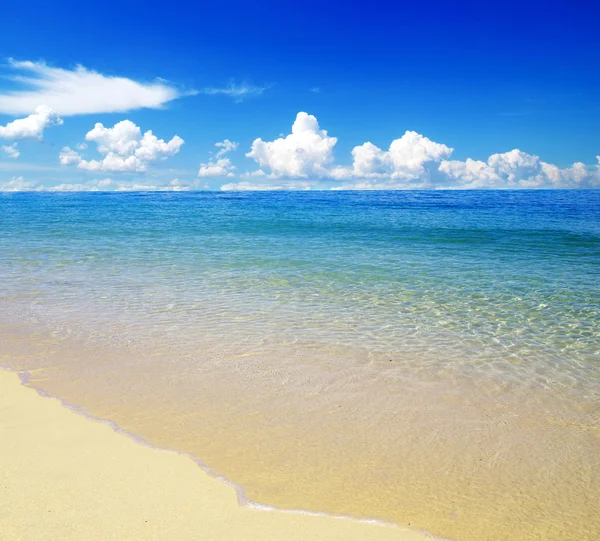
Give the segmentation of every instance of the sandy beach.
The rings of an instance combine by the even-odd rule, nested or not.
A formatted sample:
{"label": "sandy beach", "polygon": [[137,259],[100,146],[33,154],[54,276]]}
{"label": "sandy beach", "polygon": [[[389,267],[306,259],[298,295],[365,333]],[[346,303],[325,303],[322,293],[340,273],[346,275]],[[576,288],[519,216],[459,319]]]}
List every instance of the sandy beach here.
{"label": "sandy beach", "polygon": [[149,447],[113,430],[108,424],[93,420],[72,411],[55,399],[41,396],[34,390],[22,385],[16,373],[0,371],[0,530],[2,539],[180,539],[241,539],[381,540],[417,540],[429,537],[403,528],[330,517],[249,508],[239,504],[234,488],[212,477],[186,456]]}
{"label": "sandy beach", "polygon": [[8,391],[1,391],[3,460],[0,464],[0,538],[140,539],[228,538],[379,539],[428,533],[462,541],[600,540],[600,433],[598,407],[600,395],[598,255],[600,247],[600,193],[541,192],[253,193],[238,195],[215,193],[18,194],[0,196],[0,365],[9,372]]}

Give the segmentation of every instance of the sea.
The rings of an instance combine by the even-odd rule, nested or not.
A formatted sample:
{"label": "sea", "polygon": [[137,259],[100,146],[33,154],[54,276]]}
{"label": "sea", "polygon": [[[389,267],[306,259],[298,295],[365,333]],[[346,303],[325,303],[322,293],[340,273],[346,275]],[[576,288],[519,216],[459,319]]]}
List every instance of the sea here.
{"label": "sea", "polygon": [[600,539],[600,191],[407,191],[0,193],[0,366],[20,372],[25,383],[94,418],[104,420],[151,445],[188,454],[210,473],[236,486],[241,504],[372,519],[408,526],[450,540]]}

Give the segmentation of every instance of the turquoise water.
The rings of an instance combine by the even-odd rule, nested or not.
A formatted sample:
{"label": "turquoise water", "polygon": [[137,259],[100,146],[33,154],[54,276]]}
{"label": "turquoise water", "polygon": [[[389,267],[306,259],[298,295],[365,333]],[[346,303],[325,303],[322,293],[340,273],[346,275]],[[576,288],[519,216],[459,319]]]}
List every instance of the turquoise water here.
{"label": "turquoise water", "polygon": [[361,355],[372,358],[393,356],[394,360],[455,367],[466,372],[498,373],[505,379],[551,386],[597,386],[600,364],[600,191],[503,192],[331,192],[301,193],[5,194],[0,197],[0,309],[6,314],[30,313],[46,321],[106,334],[117,324],[130,339],[191,343],[199,337],[245,344],[327,344],[361,348]]}

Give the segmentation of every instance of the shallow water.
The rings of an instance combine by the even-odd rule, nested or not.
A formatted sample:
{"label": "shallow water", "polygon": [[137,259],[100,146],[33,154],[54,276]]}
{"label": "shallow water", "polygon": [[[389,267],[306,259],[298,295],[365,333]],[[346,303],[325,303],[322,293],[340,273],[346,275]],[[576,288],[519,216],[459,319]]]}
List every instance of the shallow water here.
{"label": "shallow water", "polygon": [[600,500],[600,191],[482,192],[95,194],[4,194],[0,196],[0,319],[3,324],[2,364],[32,370],[31,383],[115,422],[157,444],[190,452],[245,488],[250,499],[278,506],[383,518],[460,539],[594,539],[600,530],[593,503]]}

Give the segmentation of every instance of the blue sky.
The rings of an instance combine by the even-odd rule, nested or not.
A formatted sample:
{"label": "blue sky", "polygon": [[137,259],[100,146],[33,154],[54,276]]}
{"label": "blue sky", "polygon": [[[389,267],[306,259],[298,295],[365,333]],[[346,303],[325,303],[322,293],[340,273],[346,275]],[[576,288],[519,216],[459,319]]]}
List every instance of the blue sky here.
{"label": "blue sky", "polygon": [[[159,6],[107,1],[97,5],[84,2],[14,2],[3,5],[0,29],[0,185],[7,189],[51,187],[65,184],[95,190],[103,180],[106,189],[151,186],[182,188],[261,188],[594,187],[600,185],[597,157],[600,153],[600,40],[597,25],[600,8],[589,2],[371,2],[367,4],[300,2],[171,3]],[[37,106],[53,110],[29,119],[29,131],[9,123],[35,115]],[[150,129],[157,139],[145,146],[141,136]],[[46,88],[34,87],[22,77],[43,80]],[[107,131],[123,120],[131,121],[116,132]],[[105,131],[87,137],[99,122]],[[74,77],[78,65],[87,70]]]}

